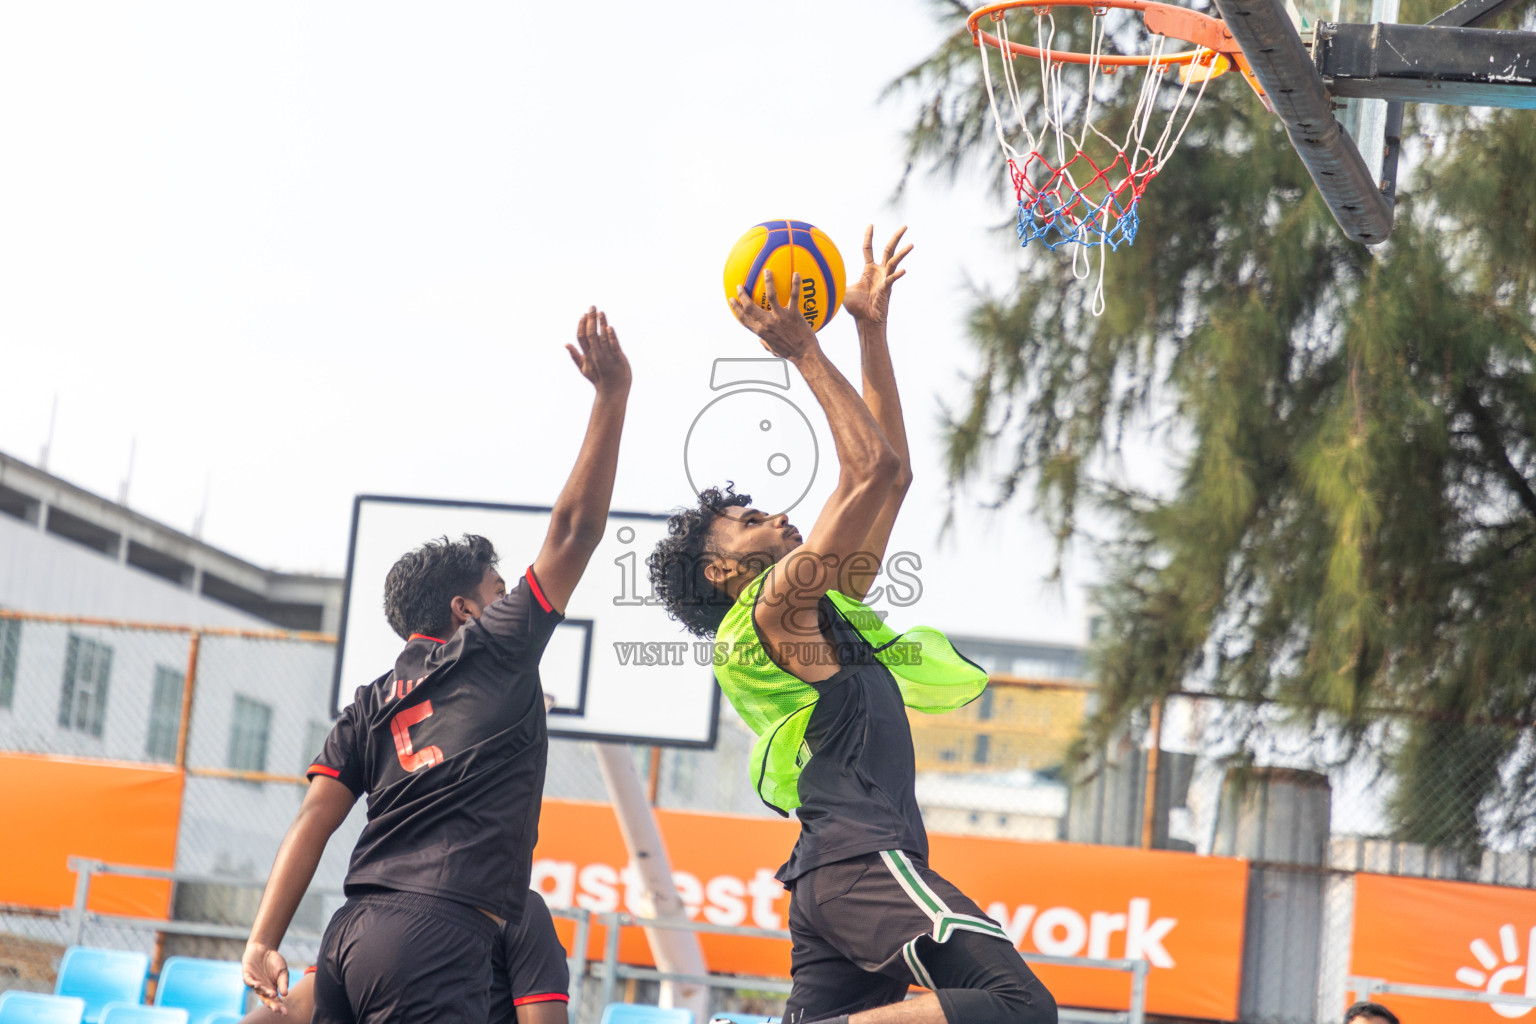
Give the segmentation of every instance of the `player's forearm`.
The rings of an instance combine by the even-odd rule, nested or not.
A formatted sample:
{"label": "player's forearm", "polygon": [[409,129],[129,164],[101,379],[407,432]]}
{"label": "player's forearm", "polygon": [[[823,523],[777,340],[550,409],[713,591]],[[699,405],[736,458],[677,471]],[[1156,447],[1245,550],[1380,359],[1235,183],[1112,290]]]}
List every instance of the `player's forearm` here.
{"label": "player's forearm", "polygon": [[817,347],[796,361],[796,365],[827,417],[841,471],[840,488],[844,481],[862,486],[881,480],[888,486],[898,471],[898,460],[869,407],[832,362]]}
{"label": "player's forearm", "polygon": [[863,398],[891,448],[900,460],[901,470],[898,483],[904,485],[910,482],[910,458],[901,402],[887,343],[885,325],[858,321],[863,381]]}
{"label": "player's forearm", "polygon": [[296,910],[314,875],[330,833],[302,810],[281,844],[251,930],[251,939],[274,949],[279,946]]}
{"label": "player's forearm", "polygon": [[605,527],[616,474],[618,456],[627,403],[627,390],[609,393],[600,392],[594,401],[586,433],[573,470],[555,503],[551,515],[550,536],[595,550]]}

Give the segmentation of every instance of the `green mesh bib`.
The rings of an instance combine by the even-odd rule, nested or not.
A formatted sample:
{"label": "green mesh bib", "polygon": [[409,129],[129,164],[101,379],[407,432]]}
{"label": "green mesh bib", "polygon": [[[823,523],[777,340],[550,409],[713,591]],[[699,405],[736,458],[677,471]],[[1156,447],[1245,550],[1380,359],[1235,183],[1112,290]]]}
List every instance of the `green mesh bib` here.
{"label": "green mesh bib", "polygon": [[[791,675],[774,663],[761,643],[751,616],[769,571],[765,570],[742,591],[716,633],[715,675],[724,694],[757,738],[751,757],[750,771],[755,790],[765,803],[784,814],[801,805],[797,779],[812,756],[803,738],[819,695],[813,686]],[[927,713],[939,713],[959,707],[978,697],[987,684],[986,672],[959,654],[942,632],[922,625],[898,634],[867,606],[834,590],[827,595],[844,618],[874,648],[876,658],[894,675],[906,707]]]}

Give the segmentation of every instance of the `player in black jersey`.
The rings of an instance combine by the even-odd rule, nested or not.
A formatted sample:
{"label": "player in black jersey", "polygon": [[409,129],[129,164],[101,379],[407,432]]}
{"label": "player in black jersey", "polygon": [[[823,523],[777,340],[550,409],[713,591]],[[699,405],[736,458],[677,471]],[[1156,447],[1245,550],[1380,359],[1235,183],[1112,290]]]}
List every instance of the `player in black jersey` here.
{"label": "player in black jersey", "polygon": [[368,794],[368,819],[352,855],[344,886],[348,899],[325,930],[314,986],[314,1023],[430,1020],[485,1024],[492,995],[493,955],[500,927],[520,919],[527,897],[547,753],[545,710],[538,672],[541,654],[605,529],[630,381],[629,366],[605,317],[594,308],[582,317],[570,356],[596,390],[587,432],[570,477],[555,504],[543,547],[511,592],[495,568],[496,554],[485,538],[432,542],[400,558],[385,583],[385,615],[406,644],[392,671],[358,690],[309,770],[310,786],[298,815],[281,844],[243,958],[245,980],[269,1008],[283,1013],[288,969],[277,948],[328,840],[361,794]]}
{"label": "player in black jersey", "polygon": [[[673,617],[726,652],[715,673],[728,698],[759,737],[750,766],[760,794],[775,809],[798,808],[802,834],[778,877],[791,890],[792,982],[785,1024],[1056,1024],[1057,1006],[995,921],[927,865],[927,837],[915,797],[915,759],[905,705],[936,711],[973,699],[985,684],[985,673],[959,655],[938,631],[923,631],[922,664],[915,672],[897,646],[902,640],[861,602],[873,583],[911,478],[905,431],[884,329],[890,290],[910,246],[898,252],[900,232],[876,261],[869,229],[864,243],[865,268],[844,301],[860,332],[863,399],[822,352],[810,327],[792,307],[754,305],[744,289],[734,303],[737,314],[770,351],[794,363],[829,419],[840,466],[837,486],[805,538],[784,516],[751,509],[747,496],[712,489],[701,494],[698,508],[676,514],[650,562],[652,584]],[[933,993],[903,1002],[912,983]]]}

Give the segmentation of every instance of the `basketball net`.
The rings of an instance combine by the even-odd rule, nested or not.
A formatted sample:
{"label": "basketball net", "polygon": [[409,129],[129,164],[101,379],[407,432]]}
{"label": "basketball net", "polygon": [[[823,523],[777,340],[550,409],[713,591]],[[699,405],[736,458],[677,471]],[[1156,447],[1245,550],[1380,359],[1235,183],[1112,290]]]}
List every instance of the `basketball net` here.
{"label": "basketball net", "polygon": [[[1013,49],[1004,12],[993,14],[1002,70],[999,82],[994,80],[988,46],[978,40],[990,109],[1017,201],[1017,234],[1023,247],[1036,240],[1052,250],[1074,243],[1072,270],[1077,281],[1094,276],[1090,249],[1098,248],[1097,280],[1092,287],[1092,311],[1096,317],[1104,311],[1104,270],[1108,251],[1133,242],[1139,225],[1138,206],[1144,191],[1177,147],[1210,80],[1221,72],[1217,53],[1199,46],[1194,61],[1174,67],[1164,60],[1169,38],[1153,32],[1136,104],[1122,140],[1112,139],[1094,123],[1098,87],[1117,67],[1104,61],[1106,7],[1092,7],[1090,49],[1070,63],[1052,49],[1057,26],[1050,6],[1024,8],[1020,14],[1035,18],[1038,59],[1022,57],[1026,68],[1038,63],[1041,85],[1040,101],[1027,105],[1016,66],[1020,59]],[[1171,66],[1182,82],[1159,132],[1152,127],[1159,118],[1159,97],[1173,90],[1162,88]],[[999,85],[1012,115],[1005,119],[998,96]],[[1102,153],[1097,161],[1084,150],[1086,144]]]}

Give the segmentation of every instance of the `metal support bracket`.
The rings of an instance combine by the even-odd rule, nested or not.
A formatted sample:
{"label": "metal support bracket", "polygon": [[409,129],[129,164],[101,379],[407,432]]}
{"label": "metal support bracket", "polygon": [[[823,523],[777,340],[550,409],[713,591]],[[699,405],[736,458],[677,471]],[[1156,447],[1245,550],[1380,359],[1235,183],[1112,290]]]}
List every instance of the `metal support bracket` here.
{"label": "metal support bracket", "polygon": [[1280,0],[1216,0],[1216,6],[1275,108],[1313,180],[1347,237],[1370,246],[1386,241],[1393,225],[1392,201],[1380,191],[1353,140],[1345,133],[1334,115],[1324,84]]}
{"label": "metal support bracket", "polygon": [[[1463,0],[1455,6],[1443,12],[1427,24],[1434,26],[1479,27],[1508,11],[1524,4],[1529,0]],[[1397,169],[1400,154],[1404,107],[1401,101],[1388,102],[1385,120],[1385,150],[1382,168],[1381,190],[1390,198],[1395,196]]]}
{"label": "metal support bracket", "polygon": [[1426,25],[1322,23],[1317,28],[1313,57],[1333,96],[1458,105],[1536,109],[1536,33]]}

